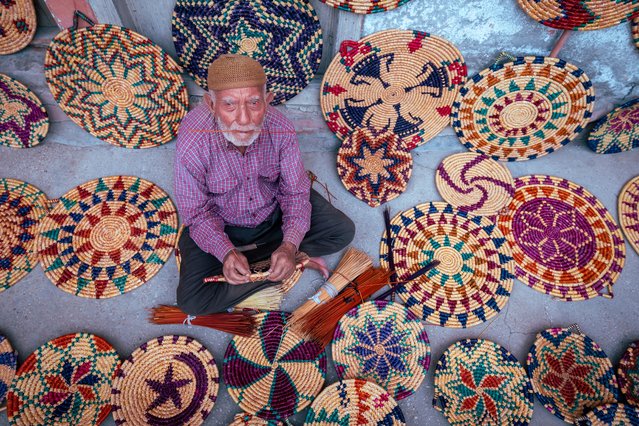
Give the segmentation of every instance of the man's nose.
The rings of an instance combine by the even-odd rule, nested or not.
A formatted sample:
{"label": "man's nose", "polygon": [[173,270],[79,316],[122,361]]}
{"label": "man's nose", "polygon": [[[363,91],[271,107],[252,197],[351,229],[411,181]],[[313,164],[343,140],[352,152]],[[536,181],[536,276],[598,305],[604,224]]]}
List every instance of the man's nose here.
{"label": "man's nose", "polygon": [[244,105],[240,105],[238,112],[237,118],[236,120],[237,124],[242,125],[246,125],[250,124],[250,117],[247,109]]}

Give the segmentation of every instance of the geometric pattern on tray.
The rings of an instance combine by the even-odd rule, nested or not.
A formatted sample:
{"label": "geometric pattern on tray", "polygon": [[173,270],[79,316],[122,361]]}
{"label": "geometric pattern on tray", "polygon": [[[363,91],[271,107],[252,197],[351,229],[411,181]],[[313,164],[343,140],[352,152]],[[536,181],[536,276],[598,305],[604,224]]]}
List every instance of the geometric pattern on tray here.
{"label": "geometric pattern on tray", "polygon": [[639,340],[630,344],[619,362],[617,373],[620,389],[622,394],[626,399],[629,404],[639,407]]}
{"label": "geometric pattern on tray", "polygon": [[20,82],[0,73],[0,146],[3,145],[15,148],[27,148],[37,145],[46,136],[49,126],[49,119],[43,104],[32,91]]}
{"label": "geometric pattern on tray", "polygon": [[[501,232],[490,218],[468,214],[442,202],[431,202],[416,206],[395,216],[391,222],[391,237],[395,266],[400,280],[408,277],[435,259],[441,263],[417,279],[407,284],[398,291],[406,306],[419,318],[432,324],[448,327],[465,328],[479,324],[490,319],[499,313],[509,299],[513,284],[514,264],[510,248]],[[388,267],[388,241],[385,233],[380,244],[380,262],[384,267]]]}
{"label": "geometric pattern on tray", "polygon": [[552,152],[573,140],[584,128],[592,114],[595,97],[593,84],[583,70],[560,59],[540,56],[517,57],[513,62],[493,65],[470,78],[461,90],[453,106],[451,117],[453,127],[462,144],[471,150],[501,161],[520,161],[534,159]]}
{"label": "geometric pattern on tray", "polygon": [[181,74],[182,70],[168,54],[146,37],[128,29],[111,25],[97,24],[87,28],[63,30],[53,39],[47,50],[45,60],[45,77],[53,97],[71,120],[94,136],[114,145],[129,148],[149,148],[169,142],[177,135],[177,129],[188,108],[188,94]]}
{"label": "geometric pattern on tray", "polygon": [[8,389],[15,375],[17,364],[17,352],[14,351],[8,339],[0,335],[0,406],[4,405],[5,400]]}
{"label": "geometric pattern on tray", "polygon": [[256,416],[246,413],[240,413],[235,415],[233,421],[227,426],[284,426],[284,423],[278,421],[272,420],[265,420]]}
{"label": "geometric pattern on tray", "polygon": [[0,3],[0,55],[6,55],[17,52],[25,47],[30,43],[34,36],[37,28],[36,13],[33,0],[2,0]]}
{"label": "geometric pattern on tray", "polygon": [[606,208],[595,196],[579,185],[565,179],[543,175],[531,175],[515,179],[515,195],[512,202],[499,217],[498,224],[509,243],[516,263],[515,275],[533,289],[567,301],[584,300],[599,296],[612,297],[612,288],[621,273],[625,260],[625,245],[621,231]]}
{"label": "geometric pattern on tray", "polygon": [[427,374],[430,363],[430,346],[427,334],[419,319],[401,304],[387,301],[370,301],[357,306],[344,315],[337,325],[332,344],[332,352],[338,376],[342,379],[359,378],[373,382],[385,389],[397,400],[408,397],[418,389]]}
{"label": "geometric pattern on tray", "polygon": [[127,176],[110,176],[93,180],[78,186],[65,194],[41,223],[37,240],[37,249],[46,275],[57,287],[69,293],[88,298],[107,298],[123,294],[140,286],[157,273],[172,253],[177,232],[177,212],[167,193],[153,183],[137,177]]}
{"label": "geometric pattern on tray", "polygon": [[624,426],[639,425],[639,409],[630,405],[620,404],[607,404],[595,408],[584,417],[583,424],[580,418],[579,426],[580,425],[584,424],[588,426]]}
{"label": "geometric pattern on tray", "polygon": [[618,197],[618,207],[619,223],[625,235],[627,240],[637,253],[639,253],[639,175],[629,181],[622,189]]}
{"label": "geometric pattern on tray", "polygon": [[533,390],[525,370],[516,358],[502,346],[484,339],[465,339],[457,342],[448,348],[440,359],[435,371],[433,406],[444,415],[451,424],[460,426],[484,424],[489,425],[526,425],[530,422],[533,412]]}
{"label": "geometric pattern on tray", "polygon": [[396,8],[406,3],[411,0],[319,0],[334,8],[360,14],[370,14],[388,11]]}
{"label": "geometric pattern on tray", "polygon": [[587,142],[590,148],[597,153],[602,154],[607,154],[628,151],[639,146],[639,97],[615,108],[610,113],[598,120],[591,131]]}
{"label": "geometric pattern on tray", "polygon": [[638,49],[639,47],[639,15],[633,19],[632,22],[632,31],[633,41],[637,47]]}

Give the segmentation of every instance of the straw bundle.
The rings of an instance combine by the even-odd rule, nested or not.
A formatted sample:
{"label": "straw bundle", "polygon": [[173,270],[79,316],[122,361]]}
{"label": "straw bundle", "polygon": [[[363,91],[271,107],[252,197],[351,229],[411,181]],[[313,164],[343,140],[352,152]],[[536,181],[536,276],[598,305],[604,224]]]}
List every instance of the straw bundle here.
{"label": "straw bundle", "polygon": [[251,314],[238,312],[230,313],[219,313],[195,316],[188,315],[175,306],[162,305],[151,309],[150,322],[158,325],[171,324],[184,324],[202,326],[214,329],[236,335],[247,337],[251,337],[256,329],[256,322]]}

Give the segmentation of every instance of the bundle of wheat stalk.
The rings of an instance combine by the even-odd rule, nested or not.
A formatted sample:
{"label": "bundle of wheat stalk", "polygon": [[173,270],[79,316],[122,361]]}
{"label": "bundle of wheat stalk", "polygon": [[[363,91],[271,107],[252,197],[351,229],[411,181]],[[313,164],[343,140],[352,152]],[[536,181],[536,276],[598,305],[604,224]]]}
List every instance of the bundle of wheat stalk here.
{"label": "bundle of wheat stalk", "polygon": [[240,312],[228,313],[220,313],[192,316],[185,313],[175,306],[162,305],[151,309],[151,314],[149,319],[151,323],[163,325],[166,324],[182,324],[202,326],[214,329],[236,335],[247,337],[252,337],[257,327],[256,321],[253,316],[247,313]]}

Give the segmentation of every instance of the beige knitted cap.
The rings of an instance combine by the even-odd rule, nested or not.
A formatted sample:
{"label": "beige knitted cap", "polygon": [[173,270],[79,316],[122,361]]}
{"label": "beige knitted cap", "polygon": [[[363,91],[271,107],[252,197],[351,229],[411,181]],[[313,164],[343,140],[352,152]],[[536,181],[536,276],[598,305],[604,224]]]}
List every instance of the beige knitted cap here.
{"label": "beige knitted cap", "polygon": [[207,81],[209,90],[221,90],[259,86],[266,84],[266,76],[262,65],[257,61],[247,56],[235,54],[223,54],[210,64],[208,71],[208,76]]}

